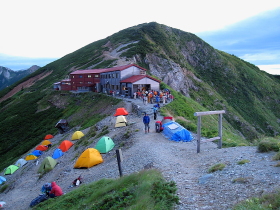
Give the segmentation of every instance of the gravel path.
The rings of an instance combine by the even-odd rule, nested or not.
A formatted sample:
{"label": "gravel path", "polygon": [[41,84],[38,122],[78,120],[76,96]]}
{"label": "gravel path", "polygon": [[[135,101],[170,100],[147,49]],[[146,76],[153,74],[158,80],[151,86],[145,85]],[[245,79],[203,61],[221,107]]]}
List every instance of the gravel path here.
{"label": "gravel path", "polygon": [[[277,162],[271,160],[275,152],[265,153],[258,153],[256,147],[240,147],[217,149],[217,145],[210,142],[201,144],[201,153],[196,154],[196,144],[195,139],[191,142],[174,142],[167,139],[161,134],[155,132],[154,125],[154,121],[151,115],[151,128],[150,133],[145,134],[143,130],[142,116],[132,113],[132,104],[137,105],[141,110],[151,114],[152,112],[152,104],[144,105],[140,99],[124,99],[126,102],[126,108],[130,113],[127,117],[130,126],[114,129],[114,117],[108,117],[98,124],[101,127],[107,124],[110,128],[110,132],[108,135],[116,142],[123,137],[119,134],[130,131],[131,135],[123,149],[123,159],[122,166],[124,176],[144,169],[155,168],[161,171],[166,179],[176,181],[178,189],[178,195],[180,199],[180,204],[176,206],[176,210],[191,209],[189,210],[202,209],[230,209],[236,203],[247,198],[254,196],[259,196],[268,192],[272,192],[279,187],[280,169],[274,166]],[[7,204],[7,209],[23,210],[28,208],[29,202],[40,193],[41,186],[46,182],[56,181],[61,186],[66,194],[74,188],[68,188],[72,181],[80,175],[84,178],[85,183],[96,181],[102,178],[118,178],[119,174],[114,151],[103,155],[104,163],[98,165],[88,169],[72,169],[76,159],[83,150],[83,148],[79,148],[75,151],[73,146],[65,155],[58,159],[59,164],[50,172],[38,180],[37,170],[40,164],[36,165],[36,161],[30,162],[24,167],[20,169],[14,174],[9,176],[5,176],[8,180],[9,187],[5,192],[0,194],[0,201],[5,201]],[[51,156],[60,141],[66,139],[70,139],[71,133],[64,135],[57,135],[52,141],[55,145],[38,160],[41,161],[47,156]],[[209,168],[218,163],[223,163],[227,165],[222,171],[218,171],[211,174],[207,172]],[[251,161],[243,165],[238,165],[237,162],[243,159]],[[233,183],[233,179],[242,178],[239,182]],[[86,134],[89,129],[82,131]],[[94,147],[95,142],[90,147]],[[163,118],[159,115],[158,119]]]}

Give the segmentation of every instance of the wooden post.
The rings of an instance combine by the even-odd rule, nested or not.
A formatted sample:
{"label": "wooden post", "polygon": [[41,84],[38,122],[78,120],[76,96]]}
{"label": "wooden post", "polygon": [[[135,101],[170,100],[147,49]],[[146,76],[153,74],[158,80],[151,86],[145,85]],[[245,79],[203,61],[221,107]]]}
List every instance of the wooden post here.
{"label": "wooden post", "polygon": [[120,177],[122,177],[122,170],[121,165],[122,159],[123,161],[121,149],[117,149],[116,152],[117,158],[118,166]]}
{"label": "wooden post", "polygon": [[219,136],[220,138],[218,144],[218,148],[221,149],[222,147],[222,114],[219,114]]}
{"label": "wooden post", "polygon": [[197,153],[200,153],[200,146],[201,132],[201,116],[198,116],[197,127]]}

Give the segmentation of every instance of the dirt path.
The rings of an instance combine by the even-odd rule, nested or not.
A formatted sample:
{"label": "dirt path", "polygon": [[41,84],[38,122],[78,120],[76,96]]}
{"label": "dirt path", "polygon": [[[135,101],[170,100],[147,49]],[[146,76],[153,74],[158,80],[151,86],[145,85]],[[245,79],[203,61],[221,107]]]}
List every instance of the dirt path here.
{"label": "dirt path", "polygon": [[[161,171],[166,179],[176,181],[178,188],[178,195],[180,198],[180,205],[176,206],[176,209],[229,209],[237,202],[252,196],[257,196],[274,190],[279,187],[280,169],[273,166],[277,163],[271,159],[275,153],[256,153],[256,147],[242,147],[218,149],[216,144],[210,142],[201,144],[201,152],[197,155],[195,140],[191,142],[176,142],[168,140],[160,133],[155,132],[154,121],[152,118],[152,104],[144,105],[141,100],[125,99],[126,103],[126,108],[130,113],[127,117],[130,126],[114,129],[114,117],[111,115],[98,124],[101,126],[108,125],[111,131],[107,135],[117,142],[119,138],[123,138],[122,134],[129,131],[132,135],[126,140],[129,146],[122,149],[124,161],[122,162],[123,174],[127,175],[144,169],[155,168]],[[7,204],[7,209],[23,210],[28,208],[30,201],[40,193],[41,186],[46,182],[56,181],[62,188],[65,193],[69,192],[74,188],[68,188],[72,181],[80,175],[84,178],[84,184],[104,178],[118,178],[119,174],[114,151],[102,155],[104,160],[103,163],[88,169],[72,169],[77,158],[85,148],[79,148],[75,150],[73,147],[60,158],[58,160],[58,164],[55,168],[40,179],[38,179],[37,171],[42,160],[47,156],[51,156],[58,143],[62,140],[71,138],[72,133],[65,135],[57,135],[52,141],[54,146],[40,157],[38,165],[36,165],[36,161],[30,162],[11,176],[7,176],[9,187],[5,192],[0,194],[0,201],[5,201]],[[143,129],[142,116],[139,117],[136,113],[132,113],[132,103],[151,115],[151,128],[150,133],[145,134]],[[207,171],[209,167],[217,163],[226,163],[225,169],[211,174]],[[250,162],[243,165],[238,165],[237,161],[247,158]],[[234,183],[233,180],[237,178],[242,178],[246,181],[242,183]],[[88,146],[94,148],[95,142]],[[82,131],[86,134],[88,129]],[[158,119],[163,118],[158,115]]]}

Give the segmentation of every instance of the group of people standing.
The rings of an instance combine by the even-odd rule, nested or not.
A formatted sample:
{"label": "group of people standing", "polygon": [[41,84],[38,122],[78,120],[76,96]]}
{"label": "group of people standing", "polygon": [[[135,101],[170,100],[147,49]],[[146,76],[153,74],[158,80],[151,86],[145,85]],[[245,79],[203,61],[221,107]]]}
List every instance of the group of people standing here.
{"label": "group of people standing", "polygon": [[162,102],[163,104],[167,103],[168,100],[172,101],[174,98],[170,91],[166,89],[166,90],[161,91],[147,90],[143,90],[141,91],[139,90],[132,95],[134,95],[134,99],[138,99],[136,98],[142,99],[144,104],[151,103],[151,104],[155,103],[157,104]]}

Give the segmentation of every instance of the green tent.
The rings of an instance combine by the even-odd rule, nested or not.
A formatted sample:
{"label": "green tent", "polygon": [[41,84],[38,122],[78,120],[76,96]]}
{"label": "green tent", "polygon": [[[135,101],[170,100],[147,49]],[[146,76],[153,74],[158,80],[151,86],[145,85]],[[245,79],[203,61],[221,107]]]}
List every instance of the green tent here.
{"label": "green tent", "polygon": [[50,171],[54,168],[57,163],[57,161],[51,157],[49,156],[45,158],[42,162],[38,170],[38,173],[42,173]]}
{"label": "green tent", "polygon": [[96,149],[101,153],[106,153],[113,149],[113,148],[115,145],[113,141],[110,137],[104,136],[97,142],[97,143],[95,147],[95,149]]}
{"label": "green tent", "polygon": [[10,165],[10,166],[6,168],[4,175],[8,175],[12,174],[17,170],[18,170],[19,167],[15,165]]}

